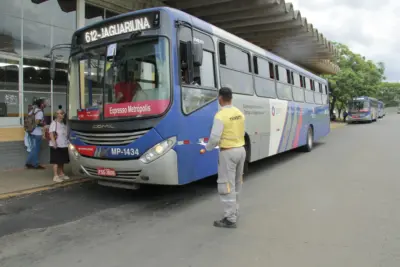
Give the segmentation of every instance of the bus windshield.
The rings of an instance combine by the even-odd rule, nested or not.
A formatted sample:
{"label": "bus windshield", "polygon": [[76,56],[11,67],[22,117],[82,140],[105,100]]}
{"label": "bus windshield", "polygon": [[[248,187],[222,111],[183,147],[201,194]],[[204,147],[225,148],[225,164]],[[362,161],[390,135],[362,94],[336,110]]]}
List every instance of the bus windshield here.
{"label": "bus windshield", "polygon": [[165,37],[149,38],[125,41],[84,51],[71,57],[72,64],[78,64],[80,68],[70,68],[78,71],[80,95],[80,108],[77,112],[77,119],[82,120],[100,120],[119,119],[129,117],[138,117],[159,115],[165,112],[169,105],[171,92],[169,58],[169,43]]}
{"label": "bus windshield", "polygon": [[349,111],[352,112],[358,112],[364,110],[368,110],[370,106],[368,101],[354,101],[350,103],[349,107]]}

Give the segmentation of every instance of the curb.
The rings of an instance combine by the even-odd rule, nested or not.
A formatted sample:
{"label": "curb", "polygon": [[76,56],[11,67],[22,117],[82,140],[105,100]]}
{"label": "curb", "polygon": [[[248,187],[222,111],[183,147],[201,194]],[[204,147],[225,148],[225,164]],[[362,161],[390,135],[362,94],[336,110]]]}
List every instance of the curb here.
{"label": "curb", "polygon": [[0,194],[0,200],[3,200],[15,197],[32,194],[35,193],[42,192],[57,188],[61,188],[76,184],[87,182],[92,179],[88,178],[78,178],[73,180],[60,183],[58,183],[42,186],[27,189],[6,193]]}

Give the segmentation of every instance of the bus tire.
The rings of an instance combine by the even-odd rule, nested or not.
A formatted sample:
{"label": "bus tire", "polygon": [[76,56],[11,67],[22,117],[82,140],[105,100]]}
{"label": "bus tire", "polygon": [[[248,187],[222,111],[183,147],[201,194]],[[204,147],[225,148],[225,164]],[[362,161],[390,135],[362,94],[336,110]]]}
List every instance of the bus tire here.
{"label": "bus tire", "polygon": [[308,129],[306,139],[306,146],[305,144],[302,148],[302,151],[307,152],[311,152],[313,148],[314,140],[314,134],[312,126],[309,126]]}
{"label": "bus tire", "polygon": [[249,166],[250,152],[251,154],[250,147],[250,141],[248,136],[246,133],[245,140],[245,146],[244,146],[246,153],[246,159],[245,159],[243,171],[244,175],[248,174],[249,170]]}
{"label": "bus tire", "polygon": [[248,174],[249,170],[249,163],[247,159],[246,159],[244,163],[243,174],[246,175]]}

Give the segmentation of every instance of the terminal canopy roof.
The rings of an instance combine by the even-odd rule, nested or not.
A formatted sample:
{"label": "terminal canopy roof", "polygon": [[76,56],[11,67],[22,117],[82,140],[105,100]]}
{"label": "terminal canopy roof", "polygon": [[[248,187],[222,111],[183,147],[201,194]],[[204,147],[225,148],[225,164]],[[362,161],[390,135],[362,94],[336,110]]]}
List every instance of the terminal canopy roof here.
{"label": "terminal canopy roof", "polygon": [[116,1],[94,0],[88,0],[88,2],[100,2],[115,6],[116,2],[123,3],[124,8],[132,10],[164,5],[173,7],[189,13],[261,47],[272,52],[317,74],[334,74],[339,70],[338,66],[332,63],[333,58],[337,52],[330,41],[329,41],[303,17],[299,11],[293,9],[293,5],[282,0],[145,0],[120,0]]}

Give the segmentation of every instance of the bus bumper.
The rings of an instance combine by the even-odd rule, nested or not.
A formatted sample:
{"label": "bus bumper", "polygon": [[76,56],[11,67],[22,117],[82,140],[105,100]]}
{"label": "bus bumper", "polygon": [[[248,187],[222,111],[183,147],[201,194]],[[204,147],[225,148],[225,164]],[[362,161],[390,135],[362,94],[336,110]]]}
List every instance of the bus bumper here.
{"label": "bus bumper", "polygon": [[363,122],[371,121],[371,115],[366,115],[368,116],[360,117],[351,117],[349,116],[346,118],[347,122],[351,123],[352,122],[361,122],[365,121]]}
{"label": "bus bumper", "polygon": [[[78,156],[69,149],[70,161],[74,172],[89,178],[109,183],[124,184],[147,184],[170,185],[178,185],[177,155],[175,150],[171,149],[165,154],[151,163],[145,164],[138,159],[132,160],[112,160],[100,159]],[[115,170],[116,176],[99,176],[97,172],[98,168],[105,168]]]}

